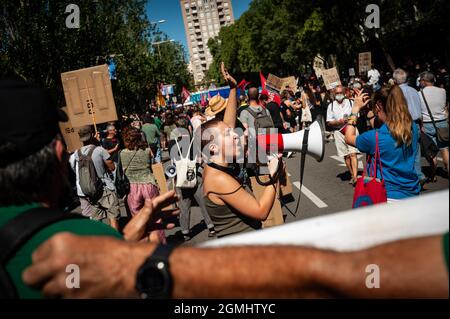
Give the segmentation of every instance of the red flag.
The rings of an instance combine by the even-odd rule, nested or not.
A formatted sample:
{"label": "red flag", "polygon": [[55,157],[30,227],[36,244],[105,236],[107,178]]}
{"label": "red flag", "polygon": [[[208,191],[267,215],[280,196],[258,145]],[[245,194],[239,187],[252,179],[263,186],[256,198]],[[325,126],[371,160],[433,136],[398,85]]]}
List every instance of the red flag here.
{"label": "red flag", "polygon": [[237,88],[244,90],[245,90],[245,88],[252,82],[248,82],[244,79],[238,84]]}
{"label": "red flag", "polygon": [[191,94],[183,85],[182,91],[182,95],[183,103],[191,96]]}
{"label": "red flag", "polygon": [[260,70],[260,78],[262,89],[266,89],[266,79]]}

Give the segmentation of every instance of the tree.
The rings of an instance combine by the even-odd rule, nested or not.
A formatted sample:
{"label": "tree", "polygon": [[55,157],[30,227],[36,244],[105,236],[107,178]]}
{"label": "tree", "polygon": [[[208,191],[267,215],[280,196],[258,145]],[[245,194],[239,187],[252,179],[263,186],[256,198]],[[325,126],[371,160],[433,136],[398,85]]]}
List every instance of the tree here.
{"label": "tree", "polygon": [[6,0],[0,0],[0,76],[15,75],[48,88],[53,92],[60,106],[64,104],[64,97],[61,84],[60,73],[105,63],[105,58],[112,54],[118,54],[115,58],[117,65],[117,80],[113,82],[113,91],[118,111],[125,113],[141,111],[145,108],[145,102],[156,95],[158,81],[165,79],[176,82],[180,86],[190,86],[188,71],[183,59],[184,55],[183,49],[179,44],[173,43],[161,47],[165,54],[158,56],[151,44],[157,38],[165,37],[148,20],[145,13],[146,0],[111,0],[83,1],[78,4],[80,11],[80,29],[67,29],[65,21],[68,14],[65,11],[67,3],[60,1],[38,0],[23,0],[17,3]]}
{"label": "tree", "polygon": [[330,1],[326,0],[309,1],[297,0],[254,0],[247,11],[233,25],[221,29],[218,37],[209,43],[215,61],[211,66],[216,73],[217,61],[224,60],[232,72],[271,72],[281,76],[296,75],[310,69],[314,56],[320,53],[330,65],[332,55],[340,68],[356,67],[358,53],[371,50],[375,63],[385,66],[403,66],[409,55],[423,60],[437,57],[448,65],[449,61],[448,47],[450,39],[445,16],[450,6],[448,1],[440,0],[401,0],[397,1],[375,0],[370,3],[380,6],[381,28],[368,29],[364,24],[369,13],[366,13],[367,1],[353,0]]}

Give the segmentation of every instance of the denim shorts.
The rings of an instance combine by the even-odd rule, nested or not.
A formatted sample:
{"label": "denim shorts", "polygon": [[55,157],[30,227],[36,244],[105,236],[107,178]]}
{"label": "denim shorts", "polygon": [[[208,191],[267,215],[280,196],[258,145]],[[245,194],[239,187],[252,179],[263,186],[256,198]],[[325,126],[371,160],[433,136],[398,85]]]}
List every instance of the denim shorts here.
{"label": "denim shorts", "polygon": [[[448,149],[449,147],[447,143],[443,143],[439,141],[438,142],[436,131],[434,127],[432,122],[424,122],[423,125],[425,133],[426,134],[435,142],[439,149]],[[439,128],[448,128],[448,125],[447,120],[442,120],[440,121],[435,121],[436,127]]]}

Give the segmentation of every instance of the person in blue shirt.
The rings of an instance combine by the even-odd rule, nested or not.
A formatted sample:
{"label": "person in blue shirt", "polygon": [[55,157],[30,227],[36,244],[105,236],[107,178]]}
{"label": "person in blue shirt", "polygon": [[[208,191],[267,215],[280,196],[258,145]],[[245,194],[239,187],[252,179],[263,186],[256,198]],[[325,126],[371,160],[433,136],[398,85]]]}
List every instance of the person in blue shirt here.
{"label": "person in blue shirt", "polygon": [[[412,87],[407,84],[407,73],[402,69],[399,68],[394,71],[393,76],[395,83],[399,86],[403,93],[407,103],[408,109],[411,115],[413,121],[419,132],[422,125],[422,117],[421,100],[419,94],[416,89]],[[421,164],[420,138],[417,143],[418,151],[415,160],[415,166],[421,185],[423,186],[427,180],[425,176],[422,171]]]}
{"label": "person in blue shirt", "polygon": [[[413,121],[404,96],[401,89],[397,84],[390,88],[385,87],[374,94],[373,100],[373,111],[381,125],[378,129],[375,129],[362,134],[357,137],[355,127],[358,119],[357,115],[361,109],[367,105],[370,101],[368,94],[360,90],[355,90],[357,94],[353,106],[351,115],[348,120],[348,127],[346,131],[346,143],[355,147],[362,152],[374,156],[376,145],[376,132],[378,132],[378,140],[383,177],[385,181],[385,184],[388,200],[390,202],[418,195],[420,191],[420,186],[419,179],[415,167],[415,158],[418,151],[417,143],[419,136],[419,131]],[[380,177],[380,168],[378,165],[377,170],[377,177]],[[369,163],[368,172],[374,163]]]}

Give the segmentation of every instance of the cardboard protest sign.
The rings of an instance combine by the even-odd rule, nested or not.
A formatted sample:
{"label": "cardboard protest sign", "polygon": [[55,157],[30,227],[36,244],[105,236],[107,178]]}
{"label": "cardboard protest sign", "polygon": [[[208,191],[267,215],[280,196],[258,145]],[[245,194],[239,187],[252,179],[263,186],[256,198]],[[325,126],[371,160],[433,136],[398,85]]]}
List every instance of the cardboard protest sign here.
{"label": "cardboard protest sign", "polygon": [[78,127],[111,121],[117,121],[117,114],[111,86],[109,75],[108,67],[105,63],[104,65],[62,73],[61,76],[67,108],[67,114],[73,127]]}
{"label": "cardboard protest sign", "polygon": [[[281,205],[279,200],[275,200],[267,219],[263,223],[263,228],[281,225],[284,223],[284,220],[282,212]],[[258,201],[262,196],[266,187],[262,186],[258,184],[255,177],[251,177],[251,186],[255,197]],[[260,179],[264,182],[269,181],[269,176],[268,175],[264,176],[260,176]],[[277,190],[277,194],[280,189],[278,185]]]}
{"label": "cardboard protest sign", "polygon": [[287,89],[288,89],[294,92],[294,94],[297,90],[297,81],[295,77],[294,76],[290,76],[290,77],[283,78],[282,86],[281,91]]}
{"label": "cardboard protest sign", "polygon": [[272,74],[269,74],[269,75],[266,82],[266,87],[268,90],[275,91],[280,94],[283,90],[287,89],[291,90],[295,92],[297,91],[297,82],[295,77],[293,76],[282,78],[276,76]]}
{"label": "cardboard protest sign", "polygon": [[361,74],[369,71],[371,67],[371,52],[362,52],[364,53],[359,53],[359,74]]}
{"label": "cardboard protest sign", "polygon": [[283,79],[276,76],[272,74],[269,74],[269,75],[266,82],[266,87],[268,90],[272,90],[278,92],[280,92],[282,88],[283,83]]}
{"label": "cardboard protest sign", "polygon": [[340,78],[336,68],[334,66],[334,68],[323,70],[322,77],[327,90],[329,90],[333,89],[341,84]]}
{"label": "cardboard protest sign", "polygon": [[[61,131],[64,140],[66,144],[67,150],[71,153],[77,150],[83,146],[82,142],[80,141],[78,133],[79,129],[78,127],[73,127],[70,121],[70,120],[67,122],[59,122],[60,131]],[[67,107],[63,107],[62,109],[67,115]]]}
{"label": "cardboard protest sign", "polygon": [[[158,184],[160,193],[161,195],[167,193],[169,190],[165,174],[163,165],[161,163],[157,163],[152,165],[152,171],[155,178]],[[164,211],[169,210],[173,207],[168,206],[162,209]]]}

